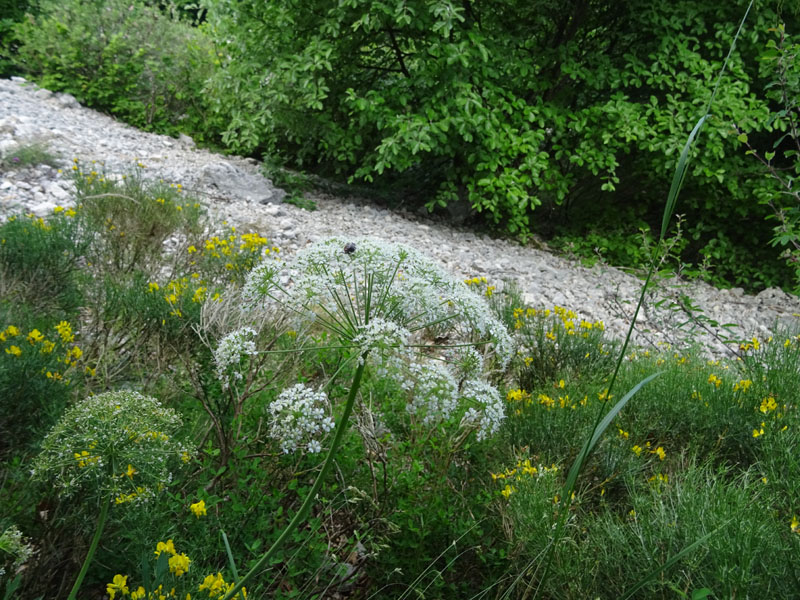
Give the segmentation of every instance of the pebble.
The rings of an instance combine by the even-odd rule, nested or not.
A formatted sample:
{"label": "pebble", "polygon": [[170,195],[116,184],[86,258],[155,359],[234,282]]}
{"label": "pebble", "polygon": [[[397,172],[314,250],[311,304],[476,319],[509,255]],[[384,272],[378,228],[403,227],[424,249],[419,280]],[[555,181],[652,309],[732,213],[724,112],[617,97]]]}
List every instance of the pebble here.
{"label": "pebble", "polygon": [[[255,160],[221,155],[197,148],[193,140],[183,134],[179,139],[143,132],[80,105],[70,94],[54,94],[18,77],[0,81],[0,154],[7,155],[22,143],[41,142],[62,159],[64,174],[43,165],[0,173],[0,221],[18,212],[50,213],[55,206],[71,206],[70,181],[67,172],[76,157],[83,163],[98,162],[108,173],[128,173],[138,161],[145,165],[144,176],[183,185],[184,190],[204,203],[214,219],[264,234],[288,255],[312,242],[334,235],[349,237],[374,236],[411,245],[432,256],[458,277],[484,276],[500,290],[509,278],[515,281],[525,302],[536,307],[566,306],[588,320],[602,320],[609,334],[622,339],[632,319],[643,281],[631,274],[603,264],[588,268],[540,248],[492,238],[418,213],[394,212],[355,197],[346,199],[319,192],[306,193],[307,199],[314,202],[318,210],[310,212],[280,201],[286,195],[263,176]],[[741,289],[721,290],[704,283],[674,279],[659,279],[637,319],[635,342],[644,348],[669,342],[676,350],[692,342],[700,344],[710,356],[725,356],[739,346],[723,343],[725,339],[763,338],[774,332],[777,324],[796,329],[800,328],[800,299],[772,288],[750,296]],[[678,305],[684,295],[702,310],[703,325],[692,324]],[[736,324],[730,331],[721,326],[730,323]]]}

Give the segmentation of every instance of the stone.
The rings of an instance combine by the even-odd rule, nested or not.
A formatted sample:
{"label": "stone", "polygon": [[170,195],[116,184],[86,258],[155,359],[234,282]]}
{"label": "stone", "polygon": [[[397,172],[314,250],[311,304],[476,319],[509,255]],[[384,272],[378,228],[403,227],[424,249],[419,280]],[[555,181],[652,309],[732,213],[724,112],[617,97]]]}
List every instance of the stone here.
{"label": "stone", "polygon": [[283,212],[278,205],[269,202],[264,205],[264,210],[263,208],[265,214],[273,217],[277,217],[283,215]]}
{"label": "stone", "polygon": [[49,90],[43,88],[38,90],[37,90],[34,95],[36,98],[43,99],[47,99],[49,98],[54,94]]}
{"label": "stone", "polygon": [[53,214],[56,204],[48,201],[45,201],[35,204],[30,207],[30,211],[38,217],[42,217],[47,216]]}
{"label": "stone", "polygon": [[0,140],[0,158],[4,158],[12,153],[18,146],[17,142],[13,140]]}
{"label": "stone", "polygon": [[259,175],[249,173],[228,161],[220,160],[205,166],[202,171],[201,182],[206,185],[215,189],[223,196],[233,200],[241,200],[246,202],[263,204],[270,203],[280,203],[285,196],[285,192],[273,186],[269,180]]}
{"label": "stone", "polygon": [[60,93],[56,95],[57,103],[64,108],[80,108],[80,104],[78,102],[75,97],[70,94],[66,93]]}
{"label": "stone", "polygon": [[68,192],[61,187],[57,182],[49,182],[45,187],[46,193],[60,201],[68,200],[70,196]]}
{"label": "stone", "polygon": [[186,149],[193,149],[197,147],[193,139],[189,136],[185,134],[180,134],[178,138],[178,142],[180,146]]}

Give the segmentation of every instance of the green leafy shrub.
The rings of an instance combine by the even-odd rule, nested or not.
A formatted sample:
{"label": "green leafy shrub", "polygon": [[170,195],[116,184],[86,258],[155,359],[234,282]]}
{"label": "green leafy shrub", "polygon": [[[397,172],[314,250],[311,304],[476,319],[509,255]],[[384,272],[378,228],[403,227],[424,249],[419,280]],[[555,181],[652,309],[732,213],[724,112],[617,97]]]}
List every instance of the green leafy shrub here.
{"label": "green leafy shrub", "polygon": [[787,33],[786,25],[782,23],[770,30],[775,36],[767,41],[766,50],[760,58],[763,74],[768,80],[766,87],[774,107],[768,121],[780,137],[772,143],[772,150],[759,151],[750,142],[747,132],[740,133],[739,140],[748,148],[747,154],[752,155],[758,160],[777,185],[779,193],[764,193],[759,196],[759,202],[771,210],[770,218],[776,222],[771,245],[783,248],[782,256],[795,274],[795,293],[800,293],[800,191],[797,184],[800,167],[800,73],[799,61],[800,45],[793,31]]}
{"label": "green leafy shrub", "polygon": [[72,327],[68,321],[55,322],[28,318],[26,322],[4,323],[0,320],[0,326],[5,326],[0,335],[0,405],[2,409],[0,457],[4,457],[14,449],[18,450],[37,438],[60,417],[73,391],[80,382],[86,369],[83,351],[76,341]]}
{"label": "green leafy shrub", "polygon": [[134,270],[152,271],[154,263],[160,261],[165,240],[172,235],[183,235],[198,234],[203,230],[200,222],[204,212],[198,202],[185,198],[181,184],[169,184],[145,180],[143,176],[144,164],[138,163],[131,173],[109,176],[102,165],[95,163],[84,167],[75,159],[72,169],[78,209],[87,226],[98,234],[99,239],[94,240],[95,261],[111,261],[105,268],[124,273]]}
{"label": "green leafy shrub", "polygon": [[0,0],[0,77],[8,77],[15,74],[16,66],[13,59],[19,44],[15,34],[15,26],[24,19],[26,12],[35,13],[37,8],[37,4],[28,0]]}
{"label": "green leafy shrub", "polygon": [[[543,582],[539,592],[548,597],[570,599],[595,595],[598,589],[606,590],[610,597],[625,597],[655,569],[707,534],[713,532],[700,549],[681,557],[677,564],[640,590],[634,597],[660,598],[691,597],[693,590],[710,589],[716,597],[731,597],[759,589],[761,593],[792,594],[793,568],[789,562],[769,558],[798,548],[788,520],[768,510],[753,510],[752,497],[757,494],[762,502],[768,502],[769,494],[755,472],[747,471],[737,474],[729,469],[719,469],[691,460],[674,469],[640,467],[624,475],[625,499],[616,501],[605,496],[598,502],[599,490],[594,491],[593,497],[576,497],[570,509],[570,524],[551,578]],[[503,504],[503,512],[510,521],[514,546],[513,559],[522,569],[548,541],[556,507],[553,496],[558,490],[551,473],[533,472],[512,480],[518,489]],[[526,582],[535,587],[539,585],[536,572],[532,569],[524,575]],[[521,588],[514,597],[524,597],[525,585]]]}
{"label": "green leafy shrub", "polygon": [[214,51],[201,30],[170,16],[143,2],[76,0],[61,2],[47,0],[41,3],[39,15],[29,17],[16,27],[16,37],[21,42],[14,62],[41,86],[52,90],[68,92],[91,107],[107,111],[142,129],[171,134],[186,132],[199,135],[209,131],[202,90],[206,79],[214,69]]}
{"label": "green leafy shrub", "polygon": [[[675,166],[679,149],[695,118],[696,104],[709,95],[706,85],[724,58],[745,3],[735,2],[723,8],[690,1],[656,5],[641,1],[610,9],[603,3],[567,9],[560,3],[507,2],[498,10],[447,1],[344,2],[335,8],[278,2],[255,6],[248,2],[206,0],[209,21],[225,57],[211,87],[214,109],[225,121],[224,141],[236,152],[266,151],[293,164],[345,177],[392,184],[407,179],[429,207],[466,204],[486,221],[524,239],[535,226],[534,213],[542,206],[557,219],[576,219],[586,228],[592,221],[579,218],[585,212],[606,212],[612,222],[631,208],[644,207],[643,218],[652,229],[659,222],[664,183]],[[720,279],[751,287],[786,284],[787,270],[763,264],[777,258],[769,248],[768,210],[751,199],[776,191],[742,155],[734,126],[746,128],[756,136],[768,135],[769,101],[755,92],[763,86],[754,57],[761,51],[764,30],[778,21],[772,6],[762,6],[730,59],[730,68],[717,92],[715,114],[704,134],[705,152],[696,156],[679,208],[689,223],[683,261],[699,265],[705,256],[714,261]]]}
{"label": "green leafy shrub", "polygon": [[1,305],[20,303],[29,305],[35,310],[58,315],[74,311],[82,301],[79,280],[80,259],[89,246],[82,233],[74,210],[62,210],[48,218],[36,217],[32,214],[13,216],[0,226],[0,289],[2,293]]}

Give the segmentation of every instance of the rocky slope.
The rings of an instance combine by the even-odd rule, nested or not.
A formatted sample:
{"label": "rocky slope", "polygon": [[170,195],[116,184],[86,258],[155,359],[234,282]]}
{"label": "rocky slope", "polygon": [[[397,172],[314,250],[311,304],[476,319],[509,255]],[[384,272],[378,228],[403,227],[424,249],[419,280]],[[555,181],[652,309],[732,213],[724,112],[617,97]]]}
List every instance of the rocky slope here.
{"label": "rocky slope", "polygon": [[[389,211],[361,201],[320,194],[309,194],[319,209],[311,212],[280,202],[285,195],[260,174],[255,160],[227,157],[196,148],[190,137],[178,139],[141,132],[102,114],[80,106],[71,96],[49,92],[21,79],[0,80],[0,156],[12,156],[16,147],[34,142],[43,143],[67,165],[76,157],[81,161],[103,161],[108,172],[125,172],[141,161],[147,176],[181,184],[204,203],[216,219],[260,231],[289,253],[313,241],[330,235],[375,236],[410,244],[430,254],[460,277],[484,276],[499,288],[504,280],[516,280],[528,302],[535,306],[563,305],[592,320],[603,320],[611,334],[623,336],[630,322],[642,282],[634,276],[606,266],[585,267],[542,250],[484,236],[415,214]],[[719,337],[745,338],[769,336],[776,326],[800,327],[800,300],[777,289],[768,289],[755,296],[744,294],[741,289],[719,290],[703,283],[669,280],[658,282],[637,322],[636,341],[643,346],[663,342],[679,345],[693,341],[701,343],[715,356],[727,353]],[[6,171],[0,174],[0,220],[20,211],[46,215],[57,205],[68,206],[71,202],[69,175],[47,166]],[[693,323],[679,306],[681,297],[692,299],[702,323]],[[735,324],[729,331],[708,323]]]}

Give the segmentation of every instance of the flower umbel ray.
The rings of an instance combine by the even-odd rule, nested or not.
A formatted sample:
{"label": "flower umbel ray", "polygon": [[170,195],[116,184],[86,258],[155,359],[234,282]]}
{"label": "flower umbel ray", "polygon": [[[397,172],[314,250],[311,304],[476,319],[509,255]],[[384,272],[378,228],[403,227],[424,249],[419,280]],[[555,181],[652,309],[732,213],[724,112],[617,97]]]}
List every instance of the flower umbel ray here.
{"label": "flower umbel ray", "polygon": [[[314,323],[335,334],[345,343],[350,342],[373,318],[382,318],[409,330],[415,337],[425,335],[432,337],[446,336],[452,340],[489,343],[503,365],[511,358],[511,338],[503,325],[493,316],[484,298],[470,292],[467,285],[448,274],[442,267],[412,248],[371,238],[356,239],[330,238],[298,252],[293,262],[282,267],[273,260],[262,262],[249,276],[243,291],[243,299],[250,304],[265,304],[291,312],[295,320],[293,330]],[[356,249],[347,254],[343,249],[352,242]]]}

